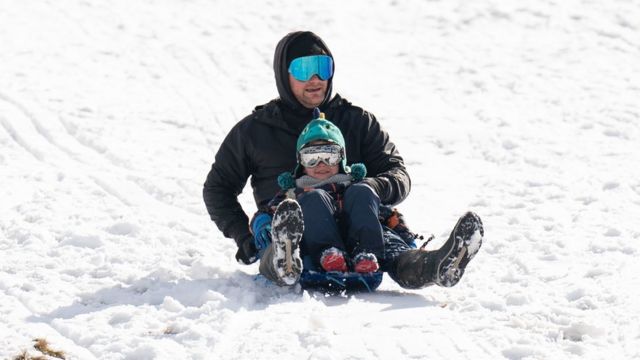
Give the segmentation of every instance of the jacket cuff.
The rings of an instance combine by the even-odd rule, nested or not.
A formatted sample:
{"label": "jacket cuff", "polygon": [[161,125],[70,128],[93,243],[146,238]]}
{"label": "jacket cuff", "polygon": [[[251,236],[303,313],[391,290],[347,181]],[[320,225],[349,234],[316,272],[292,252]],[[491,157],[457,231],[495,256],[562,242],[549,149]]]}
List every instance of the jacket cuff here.
{"label": "jacket cuff", "polygon": [[378,196],[383,204],[386,203],[387,198],[386,200],[384,186],[387,181],[386,179],[381,178],[377,178],[367,177],[362,180],[364,183],[371,187]]}
{"label": "jacket cuff", "polygon": [[240,247],[243,245],[244,241],[248,238],[253,238],[253,237],[248,226],[248,224],[237,224],[230,232],[231,237],[233,238],[236,243],[237,246]]}

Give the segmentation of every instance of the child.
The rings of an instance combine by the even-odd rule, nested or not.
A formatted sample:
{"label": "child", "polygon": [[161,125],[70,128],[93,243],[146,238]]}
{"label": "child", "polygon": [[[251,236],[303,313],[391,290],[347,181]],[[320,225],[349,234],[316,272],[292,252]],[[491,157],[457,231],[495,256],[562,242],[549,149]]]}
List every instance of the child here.
{"label": "child", "polygon": [[[367,174],[363,164],[354,164],[350,168],[347,164],[344,136],[335,125],[324,119],[324,114],[319,114],[304,128],[297,141],[297,157],[298,163],[293,173],[284,173],[277,179],[282,190],[269,204],[270,209],[274,209],[285,197],[295,198],[300,205],[304,219],[304,229],[301,247],[305,268],[313,270],[319,268],[326,271],[369,273],[377,271],[380,266],[377,259],[382,259],[384,250],[383,230],[378,216],[380,201],[369,186],[359,182]],[[255,215],[252,225],[254,236],[259,240],[261,231],[265,238],[265,247],[258,244],[258,248],[265,248],[268,243],[266,225],[271,220],[266,213]]]}

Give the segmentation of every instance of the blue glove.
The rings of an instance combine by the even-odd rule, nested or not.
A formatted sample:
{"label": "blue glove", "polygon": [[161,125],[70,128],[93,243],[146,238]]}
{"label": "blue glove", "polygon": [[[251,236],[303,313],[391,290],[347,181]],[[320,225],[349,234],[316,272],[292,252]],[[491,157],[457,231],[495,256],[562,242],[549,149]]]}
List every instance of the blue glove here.
{"label": "blue glove", "polygon": [[271,243],[271,216],[265,213],[261,213],[254,218],[252,224],[252,232],[254,236],[254,243],[258,251],[263,250]]}

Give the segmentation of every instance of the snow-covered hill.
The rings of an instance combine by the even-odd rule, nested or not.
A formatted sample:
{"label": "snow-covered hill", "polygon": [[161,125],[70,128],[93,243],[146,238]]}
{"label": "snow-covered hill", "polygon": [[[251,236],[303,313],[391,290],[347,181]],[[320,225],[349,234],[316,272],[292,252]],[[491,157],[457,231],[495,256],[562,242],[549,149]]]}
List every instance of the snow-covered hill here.
{"label": "snow-covered hill", "polygon": [[[640,4],[636,1],[417,1],[244,1],[188,0],[94,1],[1,1],[0,12],[0,358],[37,354],[32,339],[43,338],[71,359],[621,359],[640,358],[640,264],[640,23]],[[238,120],[277,94],[271,64],[275,44],[286,32],[308,28],[324,38],[334,53],[337,67],[334,90],[376,114],[404,156],[413,180],[412,196],[400,206],[413,230],[437,236],[431,247],[439,247],[460,214],[471,208],[482,216],[486,230],[486,242],[459,285],[450,289],[403,290],[387,277],[377,293],[334,298],[276,288],[255,280],[258,267],[237,265],[233,240],[225,239],[208,218],[201,197],[202,185],[220,141]],[[247,213],[255,211],[249,191],[241,197]]]}

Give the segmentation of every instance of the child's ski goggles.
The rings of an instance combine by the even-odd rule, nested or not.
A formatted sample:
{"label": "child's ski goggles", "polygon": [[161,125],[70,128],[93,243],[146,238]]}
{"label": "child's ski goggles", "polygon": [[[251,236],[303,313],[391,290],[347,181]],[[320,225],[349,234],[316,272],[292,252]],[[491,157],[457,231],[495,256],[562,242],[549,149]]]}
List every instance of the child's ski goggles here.
{"label": "child's ski goggles", "polygon": [[333,144],[331,145],[321,145],[311,146],[301,149],[299,153],[299,161],[302,166],[307,167],[315,167],[321,162],[322,162],[329,166],[334,166],[339,164],[343,158],[343,147]]}
{"label": "child's ski goggles", "polygon": [[317,75],[322,80],[327,80],[333,76],[333,61],[331,57],[326,55],[311,55],[313,56],[308,56],[296,58],[290,63],[288,71],[296,80],[305,82],[312,78],[313,75]]}

